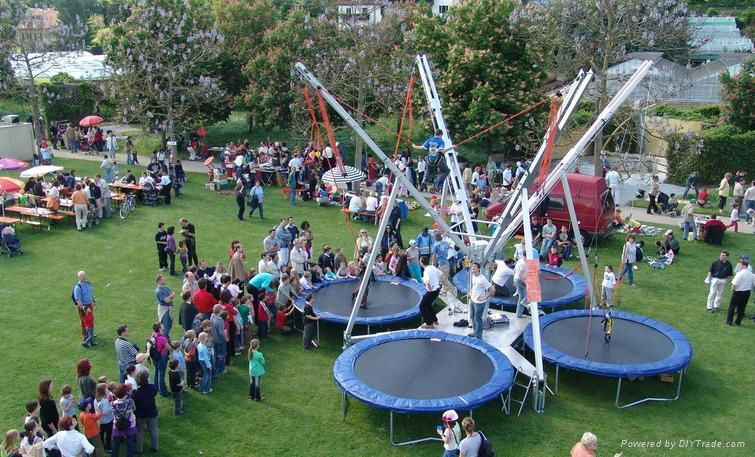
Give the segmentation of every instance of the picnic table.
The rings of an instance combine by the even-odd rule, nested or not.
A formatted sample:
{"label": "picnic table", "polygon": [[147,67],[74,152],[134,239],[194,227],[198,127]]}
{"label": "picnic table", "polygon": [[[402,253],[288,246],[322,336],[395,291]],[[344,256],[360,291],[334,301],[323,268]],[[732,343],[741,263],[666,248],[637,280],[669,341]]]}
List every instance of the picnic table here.
{"label": "picnic table", "polygon": [[144,190],[143,186],[141,186],[134,184],[129,184],[118,182],[112,182],[114,183],[110,183],[110,186],[123,191],[125,192],[127,191],[131,191],[140,192]]}
{"label": "picnic table", "polygon": [[0,224],[16,225],[22,222],[20,219],[10,217],[0,216]]}
{"label": "picnic table", "polygon": [[[46,208],[31,208],[14,205],[10,207],[6,208],[6,212],[16,213],[20,215],[22,223],[29,225],[33,228],[41,228],[42,220],[45,219],[48,221],[48,231],[56,223],[62,220],[63,216],[58,214],[55,212]],[[39,221],[32,220],[35,216]]]}

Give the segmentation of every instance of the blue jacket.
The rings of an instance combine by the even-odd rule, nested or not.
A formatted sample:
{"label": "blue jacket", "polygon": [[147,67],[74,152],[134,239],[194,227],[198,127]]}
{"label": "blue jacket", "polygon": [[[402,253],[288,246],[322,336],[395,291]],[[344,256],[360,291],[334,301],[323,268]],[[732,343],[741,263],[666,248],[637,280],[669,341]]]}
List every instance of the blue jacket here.
{"label": "blue jacket", "polygon": [[416,240],[420,255],[425,256],[430,256],[431,250],[433,244],[433,240],[432,236],[428,233],[429,234],[424,235],[420,232]]}

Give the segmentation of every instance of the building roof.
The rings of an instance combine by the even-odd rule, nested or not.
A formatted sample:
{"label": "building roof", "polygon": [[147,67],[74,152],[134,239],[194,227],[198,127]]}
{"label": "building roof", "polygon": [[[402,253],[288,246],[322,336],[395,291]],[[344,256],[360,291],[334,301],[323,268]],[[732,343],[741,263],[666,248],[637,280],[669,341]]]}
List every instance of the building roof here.
{"label": "building roof", "polygon": [[[102,80],[108,77],[111,72],[110,67],[106,66],[104,62],[106,57],[105,55],[94,55],[85,51],[74,51],[70,52],[49,52],[44,54],[44,59],[41,54],[29,54],[30,60],[40,62],[36,65],[39,69],[39,73],[34,75],[37,78],[50,78],[61,73],[66,73],[76,80]],[[20,59],[11,59],[12,66],[15,76],[20,79],[28,79],[28,73],[26,68]]]}
{"label": "building roof", "polygon": [[19,23],[18,28],[22,30],[47,30],[59,26],[59,14],[57,9],[53,8],[28,8],[24,17]]}

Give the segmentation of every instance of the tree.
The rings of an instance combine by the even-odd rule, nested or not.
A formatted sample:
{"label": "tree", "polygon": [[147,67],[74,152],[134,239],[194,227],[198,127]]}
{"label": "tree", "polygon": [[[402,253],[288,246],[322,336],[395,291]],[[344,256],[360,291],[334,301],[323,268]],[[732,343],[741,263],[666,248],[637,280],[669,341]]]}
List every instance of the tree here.
{"label": "tree", "polygon": [[742,69],[738,75],[733,76],[726,72],[722,73],[721,78],[722,85],[721,94],[725,102],[726,107],[724,112],[727,122],[743,130],[755,130],[755,59],[750,59],[743,64]]}
{"label": "tree", "polygon": [[[413,36],[417,47],[431,57],[441,77],[435,82],[443,96],[444,109],[449,127],[458,141],[514,114],[543,97],[539,91],[546,78],[542,64],[542,49],[539,44],[531,40],[529,32],[512,26],[510,18],[517,4],[509,0],[468,0],[450,9],[446,20],[426,16],[418,20]],[[505,125],[502,130],[485,136],[484,140],[488,154],[492,153],[497,139],[500,144],[529,146],[532,121],[528,116]],[[536,137],[541,138],[542,132]]]}
{"label": "tree", "polygon": [[32,108],[32,118],[35,135],[43,134],[45,130],[42,118],[39,89],[36,80],[50,68],[52,63],[59,56],[54,52],[78,50],[81,44],[82,28],[72,27],[60,23],[46,30],[44,34],[26,35],[26,31],[33,27],[28,3],[22,0],[0,0],[0,59],[4,60],[0,66],[0,88],[5,94],[19,97],[29,102]]}
{"label": "tree", "polygon": [[[537,40],[548,44],[551,50],[545,63],[558,75],[571,75],[576,69],[587,66],[593,70],[596,78],[597,110],[601,112],[608,102],[608,82],[607,71],[609,67],[622,61],[628,52],[641,51],[662,51],[674,59],[685,55],[688,49],[689,35],[687,24],[688,7],[684,0],[556,0],[546,5],[527,5],[519,9],[515,17],[516,25],[531,31]],[[595,175],[601,174],[602,169],[599,152],[603,150],[603,140],[601,131],[594,139]]]}
{"label": "tree", "polygon": [[112,27],[112,40],[107,46],[107,62],[114,70],[110,79],[115,97],[125,118],[138,122],[150,129],[159,131],[164,139],[173,138],[177,128],[194,128],[204,124],[226,119],[230,112],[230,101],[219,81],[215,65],[223,38],[216,25],[203,11],[201,2],[194,0],[133,0],[130,5],[130,16]]}

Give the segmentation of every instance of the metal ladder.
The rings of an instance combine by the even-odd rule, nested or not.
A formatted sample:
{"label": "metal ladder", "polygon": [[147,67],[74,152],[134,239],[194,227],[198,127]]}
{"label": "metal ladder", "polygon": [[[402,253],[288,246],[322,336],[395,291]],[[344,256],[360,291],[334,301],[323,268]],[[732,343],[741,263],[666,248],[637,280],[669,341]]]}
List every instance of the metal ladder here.
{"label": "metal ladder", "polygon": [[[512,386],[509,390],[502,410],[505,414],[509,415],[511,411],[511,402],[519,404],[517,415],[519,418],[523,409],[533,383],[533,380],[519,370],[516,370],[513,380]],[[513,398],[513,392],[516,387],[524,389],[524,393],[520,399]],[[520,374],[529,381],[525,384],[517,381]]]}

